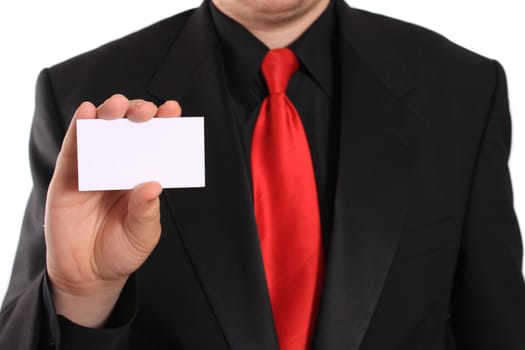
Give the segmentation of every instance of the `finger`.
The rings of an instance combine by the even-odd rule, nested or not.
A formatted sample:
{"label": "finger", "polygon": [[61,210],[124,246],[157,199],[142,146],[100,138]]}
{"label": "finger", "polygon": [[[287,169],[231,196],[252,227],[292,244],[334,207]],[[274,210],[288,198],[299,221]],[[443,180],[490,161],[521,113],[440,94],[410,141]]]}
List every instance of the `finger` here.
{"label": "finger", "polygon": [[128,212],[125,221],[125,230],[129,241],[133,247],[138,253],[143,253],[145,258],[151,252],[157,243],[160,237],[160,205],[159,196],[162,191],[160,184],[156,182],[147,182],[136,187],[131,191],[128,203]]}
{"label": "finger", "polygon": [[90,102],[83,102],[77,109],[71,121],[63,141],[61,149],[58,156],[53,178],[59,178],[58,183],[64,184],[66,186],[76,186],[77,182],[77,143],[76,120],[81,119],[92,119],[96,117],[96,107]]}
{"label": "finger", "polygon": [[129,106],[129,101],[124,95],[120,94],[115,94],[102,103],[101,105],[97,107],[97,118],[110,120],[111,119],[116,119],[121,118],[126,116]]}
{"label": "finger", "polygon": [[182,110],[180,105],[177,101],[169,100],[171,101],[167,101],[158,108],[157,115],[159,117],[180,117],[182,112]]}
{"label": "finger", "polygon": [[157,107],[154,103],[140,99],[130,100],[126,114],[129,119],[134,121],[141,122],[147,121],[156,115],[157,111]]}

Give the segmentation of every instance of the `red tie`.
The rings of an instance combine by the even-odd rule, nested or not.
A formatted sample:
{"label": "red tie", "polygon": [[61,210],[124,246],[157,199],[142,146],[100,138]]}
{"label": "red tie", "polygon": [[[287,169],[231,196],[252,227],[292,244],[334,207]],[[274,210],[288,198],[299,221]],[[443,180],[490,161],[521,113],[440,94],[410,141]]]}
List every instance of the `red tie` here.
{"label": "red tie", "polygon": [[289,79],[298,68],[299,64],[293,52],[288,49],[275,49],[268,52],[263,61],[261,69],[267,83],[269,94],[263,101],[255,127],[252,142],[251,161],[255,214],[259,235],[267,283],[280,350],[307,350],[313,332],[323,277],[324,264],[317,192],[312,162],[308,144],[301,120],[295,107],[285,94]]}

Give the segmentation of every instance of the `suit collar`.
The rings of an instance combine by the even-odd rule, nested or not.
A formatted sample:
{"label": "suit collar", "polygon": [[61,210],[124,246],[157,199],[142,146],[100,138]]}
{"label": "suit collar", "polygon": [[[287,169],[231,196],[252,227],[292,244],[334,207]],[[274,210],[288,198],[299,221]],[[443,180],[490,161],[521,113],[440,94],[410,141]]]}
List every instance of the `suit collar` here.
{"label": "suit collar", "polygon": [[[407,58],[395,47],[391,40],[385,40],[385,31],[390,30],[371,20],[377,16],[350,7],[342,0],[334,0],[340,39],[340,43],[344,46],[351,47],[386,89],[395,97],[400,97],[409,92],[414,85],[414,73],[408,62]],[[190,17],[186,26],[176,40],[176,47],[182,47],[186,49],[171,50],[162,63],[150,83],[149,91],[154,95],[164,100],[168,96],[185,96],[193,79],[193,72],[198,70],[203,58],[207,57],[218,44],[218,39],[211,16],[208,1],[206,0],[194,12]],[[175,66],[171,62],[185,62],[186,66]]]}
{"label": "suit collar", "polygon": [[184,107],[184,99],[191,91],[197,82],[195,78],[206,66],[207,61],[217,48],[218,40],[211,18],[207,1],[204,1],[189,17],[186,24],[180,33],[176,38],[170,49],[150,82],[148,89],[149,92],[162,100],[165,100],[176,97]]}
{"label": "suit collar", "polygon": [[337,10],[340,33],[340,40],[343,46],[351,47],[386,89],[394,97],[401,97],[411,90],[415,84],[414,73],[403,52],[395,45],[395,41],[388,38],[396,28],[386,28],[383,21],[378,20],[380,16],[350,7],[342,0],[335,0]]}

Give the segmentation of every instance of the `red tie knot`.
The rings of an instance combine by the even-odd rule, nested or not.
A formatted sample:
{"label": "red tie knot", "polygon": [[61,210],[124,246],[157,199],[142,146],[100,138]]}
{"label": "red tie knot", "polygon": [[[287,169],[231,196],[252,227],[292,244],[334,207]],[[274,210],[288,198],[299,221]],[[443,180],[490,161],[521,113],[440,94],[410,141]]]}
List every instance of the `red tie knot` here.
{"label": "red tie knot", "polygon": [[268,88],[270,94],[283,93],[285,92],[290,78],[295,71],[299,68],[299,64],[294,52],[287,48],[281,48],[268,51],[262,63],[261,69],[267,84]]}

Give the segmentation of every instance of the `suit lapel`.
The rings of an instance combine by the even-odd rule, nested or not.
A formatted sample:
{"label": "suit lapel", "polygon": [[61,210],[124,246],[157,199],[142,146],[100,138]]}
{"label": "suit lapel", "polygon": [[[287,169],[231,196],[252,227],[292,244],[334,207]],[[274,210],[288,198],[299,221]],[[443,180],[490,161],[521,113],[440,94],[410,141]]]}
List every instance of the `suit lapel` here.
{"label": "suit lapel", "polygon": [[205,115],[205,127],[206,187],[202,189],[173,190],[165,192],[173,218],[217,319],[231,348],[236,349],[277,349],[270,306],[267,293],[256,227],[253,215],[250,181],[247,174],[237,127],[229,95],[225,90],[226,84],[219,50],[208,6],[206,2],[189,18],[186,26],[153,79],[149,91],[163,100],[176,99],[180,101],[185,115]]}
{"label": "suit lapel", "polygon": [[367,37],[374,29],[365,28],[357,14],[342,2],[338,2],[338,13],[341,32],[340,46],[341,64],[341,114],[339,164],[334,210],[333,232],[326,265],[325,283],[314,341],[314,349],[358,349],[370,322],[395,254],[405,214],[407,201],[405,190],[410,178],[411,164],[415,155],[420,119],[404,107],[403,98],[410,90],[411,85],[402,62],[396,62],[394,56],[386,57],[389,61],[382,62],[385,53],[375,52],[382,43],[381,38]]}

